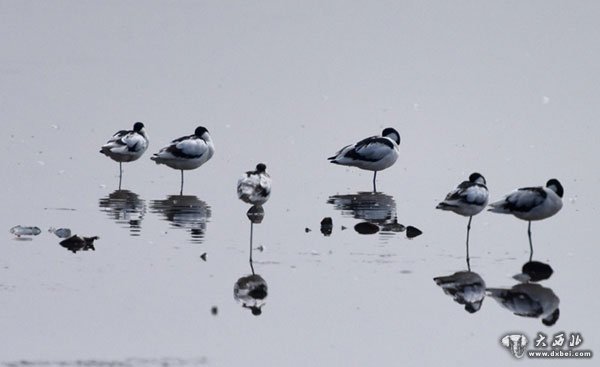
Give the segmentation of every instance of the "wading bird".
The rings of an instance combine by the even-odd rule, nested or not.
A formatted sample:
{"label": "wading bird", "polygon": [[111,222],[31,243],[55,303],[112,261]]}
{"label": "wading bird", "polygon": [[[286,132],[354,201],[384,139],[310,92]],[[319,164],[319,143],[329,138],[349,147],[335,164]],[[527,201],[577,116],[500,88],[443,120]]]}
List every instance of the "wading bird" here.
{"label": "wading bird", "polygon": [[466,244],[467,258],[467,264],[470,271],[469,242],[469,236],[471,225],[472,217],[482,211],[487,205],[489,196],[485,178],[480,173],[472,173],[469,177],[469,181],[464,181],[455,189],[448,193],[444,201],[440,202],[436,207],[436,209],[451,211],[460,215],[469,217],[467,228]]}
{"label": "wading bird", "polygon": [[262,205],[269,199],[271,192],[271,179],[269,175],[266,171],[266,165],[262,163],[258,163],[255,171],[249,171],[244,173],[237,183],[237,193],[239,199],[247,203],[255,205]]}
{"label": "wading bird", "polygon": [[122,162],[131,162],[140,158],[147,149],[149,143],[143,122],[136,122],[133,126],[133,130],[122,130],[117,132],[109,139],[107,143],[102,146],[100,152],[101,153],[118,162],[120,171],[119,178],[119,189],[121,188],[122,172]]}
{"label": "wading bird", "polygon": [[192,135],[181,137],[172,141],[171,143],[163,148],[151,158],[154,161],[158,164],[164,164],[167,166],[181,171],[181,184],[180,195],[183,195],[184,174],[184,170],[190,170],[198,168],[208,161],[214,155],[214,145],[208,131],[205,127],[200,126],[195,129],[195,133]]}
{"label": "wading bird", "polygon": [[374,171],[373,182],[373,191],[376,192],[376,178],[377,172],[390,167],[395,163],[399,155],[400,134],[392,128],[385,128],[380,136],[373,136],[362,140],[356,143],[344,147],[333,156],[328,158],[332,163],[341,165],[358,167],[365,170]]}
{"label": "wading bird", "polygon": [[530,248],[530,259],[533,254],[533,248],[531,236],[531,221],[546,219],[556,214],[562,207],[562,199],[564,192],[563,187],[557,179],[551,179],[547,182],[546,187],[530,187],[520,188],[506,195],[503,199],[490,204],[489,211],[497,213],[511,214],[520,219],[528,221],[528,233]]}

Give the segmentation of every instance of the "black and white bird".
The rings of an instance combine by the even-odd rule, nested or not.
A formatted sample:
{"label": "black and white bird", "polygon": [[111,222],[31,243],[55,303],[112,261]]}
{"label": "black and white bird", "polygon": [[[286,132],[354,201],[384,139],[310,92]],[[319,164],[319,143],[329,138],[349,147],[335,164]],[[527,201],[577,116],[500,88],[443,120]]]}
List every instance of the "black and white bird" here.
{"label": "black and white bird", "polygon": [[440,202],[436,207],[436,209],[451,211],[460,215],[469,217],[467,228],[466,246],[467,256],[467,265],[470,270],[469,243],[469,236],[472,218],[475,215],[481,212],[487,206],[489,195],[485,178],[480,174],[475,172],[470,175],[468,181],[464,181],[455,189],[448,193],[444,201]]}
{"label": "black and white bird", "polygon": [[488,296],[494,298],[500,305],[514,313],[516,315],[526,317],[541,318],[544,325],[551,326],[557,322],[560,314],[559,305],[560,301],[552,289],[544,287],[538,284],[528,283],[518,284],[509,289],[495,288],[488,288],[486,292]]}
{"label": "black and white bird", "polygon": [[565,190],[557,179],[551,179],[546,183],[546,187],[530,187],[520,188],[510,193],[500,200],[490,204],[489,211],[497,213],[507,214],[511,214],[520,219],[528,221],[528,233],[530,248],[530,256],[534,255],[531,237],[531,221],[542,220],[550,217],[556,214],[562,207],[562,198]]}
{"label": "black and white bird", "polygon": [[262,163],[258,163],[255,171],[249,171],[244,173],[237,183],[237,194],[239,199],[247,203],[255,205],[262,205],[269,199],[271,192],[271,179],[269,175],[266,171],[266,165]]}
{"label": "black and white bird", "polygon": [[390,167],[395,163],[399,155],[400,134],[392,128],[385,128],[380,136],[373,136],[362,140],[356,143],[344,147],[333,156],[328,158],[332,163],[341,165],[358,167],[365,170],[374,171],[373,182],[373,191],[376,192],[376,178],[377,172]]}
{"label": "black and white bird", "polygon": [[119,162],[120,173],[119,178],[119,188],[121,187],[122,171],[122,163],[135,161],[141,157],[148,147],[149,143],[148,137],[143,122],[136,122],[133,126],[133,130],[121,130],[116,133],[101,147],[100,152],[115,161]]}
{"label": "black and white bird", "polygon": [[184,180],[183,171],[195,169],[201,166],[209,160],[214,155],[214,145],[208,131],[205,127],[200,126],[195,129],[195,133],[192,135],[181,137],[172,141],[171,143],[163,148],[151,158],[154,161],[158,164],[164,164],[167,166],[181,171],[181,183],[180,196],[183,192],[183,184]]}

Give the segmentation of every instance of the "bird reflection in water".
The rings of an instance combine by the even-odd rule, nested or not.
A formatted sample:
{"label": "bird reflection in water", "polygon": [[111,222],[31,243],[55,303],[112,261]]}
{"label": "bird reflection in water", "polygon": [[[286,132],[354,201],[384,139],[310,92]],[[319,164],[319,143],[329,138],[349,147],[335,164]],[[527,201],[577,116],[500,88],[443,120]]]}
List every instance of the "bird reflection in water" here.
{"label": "bird reflection in water", "polygon": [[544,325],[551,326],[556,323],[560,315],[559,304],[560,301],[552,289],[543,286],[533,282],[538,282],[544,280],[549,279],[553,273],[552,267],[548,264],[541,262],[532,260],[530,255],[529,261],[522,265],[521,272],[512,278],[520,282],[511,288],[488,288],[486,292],[488,296],[494,298],[501,306],[519,316],[537,318],[541,318]]}
{"label": "bird reflection in water", "polygon": [[94,241],[100,238],[97,236],[87,237],[83,237],[76,235],[75,235],[63,240],[59,243],[61,246],[74,253],[81,251],[86,251],[91,250],[95,252]]}
{"label": "bird reflection in water", "polygon": [[202,243],[206,230],[207,223],[211,216],[211,209],[205,202],[192,195],[172,195],[163,200],[153,200],[150,204],[150,209],[152,213],[159,213],[163,215],[165,220],[169,221],[174,228],[180,228],[189,230],[191,237],[191,242],[196,243]]}
{"label": "bird reflection in water", "polygon": [[138,194],[128,190],[116,190],[108,195],[108,196],[99,200],[99,206],[101,211],[106,213],[106,215],[124,228],[129,228],[131,236],[139,236],[141,232],[141,224],[146,212],[146,205],[145,200],[141,199]]}
{"label": "bird reflection in water", "polygon": [[471,271],[470,264],[467,254],[467,266],[468,270],[458,271],[451,275],[445,276],[440,276],[433,279],[436,283],[439,286],[443,289],[444,293],[452,297],[459,304],[464,305],[464,308],[467,312],[472,313],[479,311],[485,298],[486,286],[485,282],[479,274]]}
{"label": "bird reflection in water", "polygon": [[487,288],[487,295],[493,298],[503,307],[518,316],[537,318],[541,318],[544,325],[551,326],[556,323],[560,315],[559,306],[559,299],[554,292],[550,289],[534,283],[520,283],[509,289],[497,288]]}
{"label": "bird reflection in water", "polygon": [[405,226],[397,222],[396,204],[393,197],[380,192],[358,192],[357,194],[337,195],[330,196],[327,203],[333,205],[335,209],[341,211],[342,216],[355,218],[364,221],[359,223],[355,226],[355,230],[359,233],[364,234],[371,234],[379,232],[383,235],[393,235],[397,233],[405,231]]}
{"label": "bird reflection in water", "polygon": [[253,262],[253,226],[262,222],[264,215],[264,209],[258,205],[254,205],[247,211],[247,216],[250,221],[250,235],[249,262],[252,274],[244,276],[238,279],[234,286],[234,299],[245,308],[251,310],[252,314],[257,316],[262,314],[262,308],[265,304],[265,300],[268,294],[268,287],[266,282],[260,275],[255,273]]}

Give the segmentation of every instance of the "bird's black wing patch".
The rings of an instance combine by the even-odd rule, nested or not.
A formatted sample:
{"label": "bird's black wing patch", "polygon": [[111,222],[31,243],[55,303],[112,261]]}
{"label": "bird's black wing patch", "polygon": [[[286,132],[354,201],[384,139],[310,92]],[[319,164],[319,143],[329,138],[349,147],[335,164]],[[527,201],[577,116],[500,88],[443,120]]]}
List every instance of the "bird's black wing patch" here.
{"label": "bird's black wing patch", "polygon": [[[381,144],[386,146],[394,150],[394,145],[392,141],[387,138],[374,136],[362,140],[355,144],[354,148],[345,153],[345,157],[356,160],[375,162],[379,161],[383,157],[376,152],[377,148],[368,146],[375,144]],[[364,152],[368,154],[362,153]]]}
{"label": "bird's black wing patch", "polygon": [[195,139],[199,138],[195,135],[190,135],[188,136],[184,136],[176,139],[171,142],[173,143],[177,143],[186,140],[191,139]]}
{"label": "bird's black wing patch", "polygon": [[528,187],[518,189],[514,195],[509,195],[506,199],[503,207],[512,211],[519,212],[523,212],[528,211],[535,207],[539,205],[544,201],[548,194],[540,187]]}

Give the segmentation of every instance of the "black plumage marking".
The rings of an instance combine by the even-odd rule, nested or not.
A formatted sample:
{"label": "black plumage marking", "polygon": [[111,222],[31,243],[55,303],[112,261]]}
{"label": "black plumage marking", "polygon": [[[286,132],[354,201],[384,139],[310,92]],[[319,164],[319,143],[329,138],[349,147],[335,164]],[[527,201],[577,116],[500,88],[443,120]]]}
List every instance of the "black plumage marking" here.
{"label": "black plumage marking", "polygon": [[516,212],[526,212],[539,205],[546,199],[547,195],[543,188],[539,187],[529,187],[517,189],[518,191],[531,193],[535,196],[530,199],[532,200],[525,200],[521,203],[519,203],[518,197],[510,201],[510,197],[506,199],[502,207],[511,211]]}
{"label": "black plumage marking", "polygon": [[[481,196],[478,196],[475,198],[480,200],[470,201],[469,196],[467,190],[472,187],[479,187],[487,190],[486,186],[481,184],[476,183],[469,181],[464,181],[458,185],[458,189],[453,192],[449,193],[445,199],[446,200],[459,200],[471,204],[477,205],[481,205],[485,204],[485,197]],[[448,207],[453,207],[450,205],[446,204],[444,205]]]}
{"label": "black plumage marking", "polygon": [[123,130],[121,130],[119,131],[112,136],[116,136],[120,138],[121,138],[125,136],[131,132],[133,131]]}
{"label": "black plumage marking", "polygon": [[137,142],[132,146],[128,146],[128,151],[134,152],[139,150],[139,142]]}
{"label": "black plumage marking", "polygon": [[196,139],[200,138],[198,137],[194,134],[195,135],[184,136],[176,139],[172,141],[172,143],[176,143],[181,142],[185,140],[192,139]]}
{"label": "black plumage marking", "polygon": [[[203,154],[195,155],[191,155],[184,152],[175,145],[177,144],[173,144],[166,148],[166,151],[170,153],[174,156],[179,158],[192,159],[196,159],[202,157]],[[177,139],[172,142],[173,143],[182,142],[180,141],[195,139],[200,139],[194,135],[190,136],[182,137]]]}
{"label": "black plumage marking", "polygon": [[354,148],[345,153],[344,157],[352,159],[372,162],[376,162],[380,160],[380,157],[374,158],[370,158],[363,155],[359,153],[360,150],[372,144],[382,144],[387,146],[392,149],[394,149],[394,143],[387,138],[377,137],[370,137],[360,141],[356,144]]}

